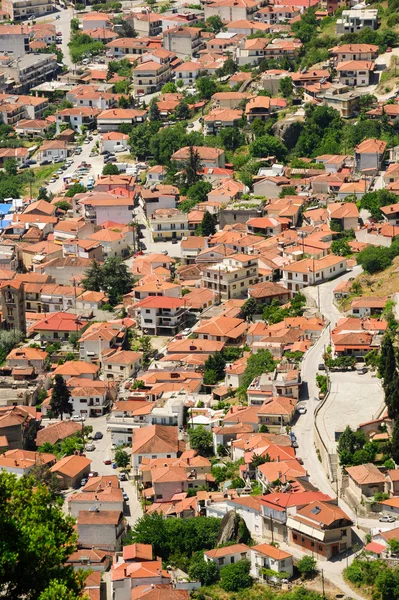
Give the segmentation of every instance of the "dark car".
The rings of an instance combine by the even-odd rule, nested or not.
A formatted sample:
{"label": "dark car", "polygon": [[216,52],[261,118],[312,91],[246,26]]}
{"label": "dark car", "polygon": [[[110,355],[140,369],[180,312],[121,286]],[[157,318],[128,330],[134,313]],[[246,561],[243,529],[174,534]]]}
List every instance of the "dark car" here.
{"label": "dark car", "polygon": [[93,435],[93,440],[99,440],[103,438],[103,433],[101,432],[95,432],[94,437]]}
{"label": "dark car", "polygon": [[326,370],[325,364],[324,363],[320,363],[318,366],[318,370],[322,371]]}
{"label": "dark car", "polygon": [[174,244],[178,244],[178,240],[176,239],[172,239],[172,242],[170,243]]}

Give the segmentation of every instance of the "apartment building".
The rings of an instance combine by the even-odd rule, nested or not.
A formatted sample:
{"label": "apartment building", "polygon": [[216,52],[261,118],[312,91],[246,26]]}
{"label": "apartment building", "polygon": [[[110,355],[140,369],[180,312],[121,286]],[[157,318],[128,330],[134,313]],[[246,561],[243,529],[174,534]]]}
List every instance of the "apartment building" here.
{"label": "apartment building", "polygon": [[60,111],[55,114],[57,135],[61,133],[61,125],[66,124],[70,128],[81,134],[83,126],[89,129],[93,129],[95,124],[97,115],[101,112],[99,109],[88,107],[74,107],[72,108],[67,108]]}
{"label": "apartment building", "polygon": [[139,57],[154,49],[163,47],[161,38],[158,39],[149,37],[139,37],[137,38],[119,38],[109,42],[106,46],[110,54],[114,57],[122,57],[127,55],[131,55]]}
{"label": "apartment building", "polygon": [[221,300],[226,301],[233,298],[247,297],[249,287],[257,283],[259,279],[258,272],[258,261],[256,257],[243,254],[235,254],[227,258],[218,264],[208,266],[202,273],[202,286],[212,290],[219,294]]}
{"label": "apartment building", "polygon": [[149,9],[145,9],[141,12],[136,12],[126,18],[126,21],[132,25],[138,36],[149,37],[155,37],[159,35],[162,31],[162,16],[154,12],[149,12]]}
{"label": "apartment building", "polygon": [[338,64],[336,68],[339,74],[339,79],[340,83],[352,87],[361,87],[368,86],[375,66],[374,62],[364,61],[350,60]]}
{"label": "apartment building", "polygon": [[174,336],[185,327],[187,310],[184,299],[161,296],[149,296],[136,305],[140,310],[140,325],[143,332],[147,335],[163,335]]}
{"label": "apartment building", "polygon": [[193,234],[193,232],[189,230],[188,219],[188,215],[175,208],[161,208],[154,211],[150,218],[150,225],[154,235],[154,241],[180,240]]}
{"label": "apartment building", "polygon": [[134,92],[136,96],[144,95],[155,92],[160,90],[163,85],[172,77],[172,70],[169,61],[143,60],[144,61],[133,68],[133,84]]}
{"label": "apartment building", "polygon": [[163,44],[165,49],[175,53],[177,57],[184,60],[187,56],[189,57],[196,56],[205,46],[204,39],[201,35],[201,30],[198,28],[185,26],[185,27],[178,26],[178,27],[168,29],[163,32]]}
{"label": "apartment building", "polygon": [[[0,25],[0,54],[5,54],[16,58],[24,56],[29,50],[29,46],[30,36],[27,27],[22,25]],[[25,0],[18,0],[14,2],[11,0],[4,0],[1,8],[11,15],[14,11],[13,6],[20,4],[26,5],[32,2]],[[18,20],[19,16],[14,17],[10,16],[11,20]],[[42,0],[37,0],[39,2]]]}
{"label": "apartment building", "polygon": [[0,57],[0,70],[6,75],[9,80],[13,80],[13,91],[20,93],[29,92],[30,89],[40,83],[54,79],[58,68],[56,56],[49,54],[27,54],[19,58],[15,59],[8,57]]}
{"label": "apartment building", "polygon": [[331,48],[329,51],[333,59],[336,64],[347,61],[373,61],[377,58],[379,49],[377,45],[369,44],[344,44]]}

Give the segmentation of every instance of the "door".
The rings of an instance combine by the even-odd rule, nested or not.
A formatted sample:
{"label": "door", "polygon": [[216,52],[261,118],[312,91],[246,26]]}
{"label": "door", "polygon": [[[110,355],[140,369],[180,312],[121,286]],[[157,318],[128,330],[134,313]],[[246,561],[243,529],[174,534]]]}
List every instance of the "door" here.
{"label": "door", "polygon": [[332,557],[334,557],[338,555],[339,551],[339,547],[338,545],[334,545],[333,547],[332,545]]}

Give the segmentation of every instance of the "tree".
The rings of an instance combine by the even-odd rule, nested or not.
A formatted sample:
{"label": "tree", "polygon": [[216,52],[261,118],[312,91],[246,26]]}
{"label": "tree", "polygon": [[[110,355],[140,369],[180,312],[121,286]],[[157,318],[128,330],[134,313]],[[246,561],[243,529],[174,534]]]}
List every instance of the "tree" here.
{"label": "tree", "polygon": [[196,81],[196,87],[201,99],[208,100],[212,97],[211,96],[217,92],[217,84],[213,80],[208,77],[199,77]]}
{"label": "tree", "polygon": [[211,386],[216,384],[219,378],[215,370],[211,369],[209,369],[204,372],[203,378],[203,382],[205,386]]}
{"label": "tree", "polygon": [[223,590],[230,592],[236,592],[242,589],[248,588],[252,586],[253,580],[249,574],[250,570],[250,562],[247,560],[241,560],[236,563],[225,565],[220,571],[221,582],[220,584]]}
{"label": "tree", "polygon": [[79,26],[80,24],[78,19],[76,18],[72,18],[70,22],[71,30],[74,33],[78,31],[79,30]]}
{"label": "tree", "polygon": [[292,78],[288,76],[281,79],[280,78],[279,89],[279,90],[283,97],[286,98],[291,97],[293,94],[293,87]]}
{"label": "tree", "polygon": [[352,251],[346,239],[339,239],[341,240],[336,240],[332,242],[331,246],[331,250],[332,254],[339,256],[348,256],[352,254]]}
{"label": "tree", "polygon": [[399,376],[396,368],[392,378],[388,383],[384,385],[385,397],[385,402],[387,406],[388,410],[388,417],[391,419],[396,419],[399,415]]}
{"label": "tree", "polygon": [[86,594],[82,597],[81,594],[76,594],[73,590],[69,589],[67,585],[61,581],[57,579],[50,582],[48,588],[43,591],[39,596],[38,600],[54,600],[55,598],[58,600],[85,600],[88,598]]}
{"label": "tree", "polygon": [[148,116],[149,120],[152,121],[160,121],[161,117],[159,109],[157,102],[157,97],[153,97],[155,98],[152,98],[149,105]]}
{"label": "tree", "polygon": [[85,290],[95,291],[98,292],[102,290],[104,282],[103,278],[103,274],[101,265],[95,260],[93,260],[90,267],[85,273],[85,277],[82,281],[82,285]]}
{"label": "tree", "polygon": [[224,62],[222,69],[224,75],[230,75],[234,74],[237,70],[237,66],[234,60],[230,57]]}
{"label": "tree", "polygon": [[44,200],[48,202],[50,201],[50,199],[48,195],[47,189],[43,187],[40,187],[37,198],[39,200]]}
{"label": "tree", "polygon": [[8,158],[4,163],[4,167],[5,171],[8,176],[16,176],[18,171],[18,164],[16,160],[11,158]]}
{"label": "tree", "polygon": [[222,379],[225,375],[225,371],[226,361],[222,353],[220,352],[215,352],[214,354],[209,356],[204,365],[205,371],[212,370],[215,374],[218,380]]}
{"label": "tree", "polygon": [[70,592],[69,600],[78,600],[82,585],[82,578],[74,570],[72,566],[66,566],[67,559],[75,551],[77,538],[74,528],[74,519],[64,514],[62,508],[63,500],[54,497],[50,490],[30,477],[17,478],[13,475],[2,472],[0,478],[0,596],[11,599],[46,600],[60,597],[51,595],[53,588],[63,584]]}
{"label": "tree", "polygon": [[218,135],[223,147],[227,150],[231,150],[233,151],[240,147],[244,145],[246,141],[245,136],[241,133],[239,129],[235,127],[225,127],[220,130]]}
{"label": "tree", "polygon": [[196,552],[192,557],[190,563],[188,574],[191,580],[199,580],[203,586],[211,585],[219,579],[219,571],[218,567],[215,562],[211,561],[205,561],[204,557],[203,552]]}
{"label": "tree", "polygon": [[392,338],[391,334],[385,334],[382,340],[381,347],[381,354],[379,364],[379,373],[383,380],[384,388],[388,386],[392,381],[393,378],[396,371],[396,361]]}
{"label": "tree", "polygon": [[[117,82],[114,87],[115,89],[115,93],[128,93],[128,92],[130,85],[128,81],[120,81],[122,82]],[[124,109],[130,108],[129,107],[129,103],[130,105],[128,98],[125,98],[127,97],[123,95],[119,98],[118,103],[118,107]]]}
{"label": "tree", "polygon": [[71,209],[71,204],[68,202],[64,200],[61,200],[57,202],[56,201],[55,206],[59,209],[65,211],[67,211]]}
{"label": "tree", "polygon": [[163,94],[170,93],[175,93],[178,91],[176,87],[176,84],[172,81],[170,81],[163,85],[161,90]]}
{"label": "tree", "polygon": [[[41,484],[46,486],[53,494],[57,494],[60,490],[60,482],[57,475],[50,470],[49,466],[42,462],[38,461],[33,467],[29,469],[29,477],[33,478],[37,484]],[[41,452],[46,452],[53,453],[53,449],[50,444],[46,442],[50,448],[49,450],[38,450]]]}
{"label": "tree", "polygon": [[15,346],[21,342],[23,338],[23,334],[18,330],[0,330],[0,364],[4,362],[7,356]]}
{"label": "tree", "polygon": [[297,562],[297,567],[303,579],[304,578],[311,576],[316,570],[317,560],[310,556],[304,556]]}
{"label": "tree", "polygon": [[223,28],[224,24],[220,16],[218,15],[215,15],[208,17],[205,22],[207,26],[211,29],[212,32],[216,34],[220,32]]}
{"label": "tree", "polygon": [[247,389],[255,377],[259,377],[262,373],[274,371],[275,366],[275,362],[271,353],[269,350],[261,349],[255,354],[251,354],[248,359],[246,368],[244,374],[243,381],[243,385],[245,389]]}
{"label": "tree", "polygon": [[183,99],[181,99],[175,109],[175,116],[177,119],[184,120],[188,119],[190,116],[191,112],[186,101]]}
{"label": "tree", "polygon": [[271,461],[270,457],[267,453],[265,456],[260,456],[255,453],[254,453],[252,457],[251,462],[253,467],[256,468],[261,465]]}
{"label": "tree", "polygon": [[126,468],[130,463],[130,457],[128,453],[124,450],[122,449],[117,449],[115,453],[114,460],[118,468]]}
{"label": "tree", "polygon": [[110,163],[106,165],[105,165],[102,172],[103,175],[118,175],[120,172],[118,168],[115,164],[111,163]]}
{"label": "tree", "polygon": [[341,435],[338,442],[338,452],[340,459],[340,465],[348,465],[353,464],[355,454],[363,449],[366,445],[367,439],[365,435],[362,431],[353,431],[349,425]]}
{"label": "tree", "polygon": [[70,400],[71,395],[64,379],[61,375],[55,375],[53,388],[51,396],[50,405],[52,413],[57,417],[60,417],[63,421],[63,415],[66,414],[72,415],[73,410],[73,406]]}
{"label": "tree", "polygon": [[189,188],[199,181],[201,178],[200,172],[203,166],[200,157],[198,150],[191,145],[189,147],[189,154],[187,159],[183,161],[180,161],[179,166],[182,172],[181,175],[181,182],[185,187]]}
{"label": "tree", "polygon": [[251,321],[253,317],[254,313],[255,315],[258,309],[257,306],[256,298],[250,297],[244,304],[241,309],[241,313],[243,317],[246,321]]}
{"label": "tree", "polygon": [[389,248],[372,246],[370,245],[356,255],[357,263],[361,265],[366,273],[373,274],[382,271],[391,265],[392,261],[390,250],[393,247]]}
{"label": "tree", "polygon": [[85,193],[86,189],[81,183],[76,183],[72,185],[71,185],[67,191],[65,195],[67,197],[73,197],[77,194]]}
{"label": "tree", "polygon": [[216,227],[217,219],[216,215],[212,215],[209,211],[205,211],[200,227],[201,235],[204,236],[210,236],[216,234]]}
{"label": "tree", "polygon": [[204,426],[200,425],[198,427],[190,429],[189,432],[190,447],[195,450],[198,450],[199,454],[204,455],[208,454],[211,450],[213,445],[213,439],[211,431],[206,430]]}
{"label": "tree", "polygon": [[249,147],[250,154],[254,157],[265,158],[269,156],[276,156],[277,160],[282,160],[286,157],[287,149],[281,141],[277,138],[271,135],[263,135],[258,138],[252,142]]}

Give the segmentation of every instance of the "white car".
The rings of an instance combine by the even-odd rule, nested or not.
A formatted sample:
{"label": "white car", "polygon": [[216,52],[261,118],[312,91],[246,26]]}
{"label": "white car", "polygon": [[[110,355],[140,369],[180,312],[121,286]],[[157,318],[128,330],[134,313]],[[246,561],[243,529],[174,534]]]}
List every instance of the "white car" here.
{"label": "white car", "polygon": [[298,408],[298,413],[301,414],[305,414],[307,412],[307,408],[303,406],[302,406]]}
{"label": "white car", "polygon": [[94,451],[95,451],[96,447],[95,444],[91,443],[92,444],[88,444],[85,446],[85,450],[89,452]]}
{"label": "white car", "polygon": [[85,416],[81,415],[73,415],[72,414],[71,421],[80,422],[85,421]]}
{"label": "white car", "polygon": [[383,522],[392,523],[396,520],[394,516],[390,515],[384,515],[378,519],[380,520],[378,521]]}
{"label": "white car", "polygon": [[184,336],[189,336],[191,333],[191,329],[189,328],[185,328],[187,329],[182,330],[181,334]]}

